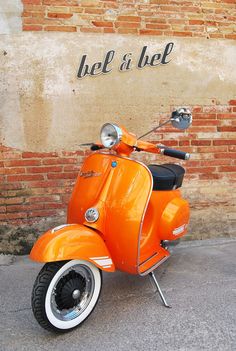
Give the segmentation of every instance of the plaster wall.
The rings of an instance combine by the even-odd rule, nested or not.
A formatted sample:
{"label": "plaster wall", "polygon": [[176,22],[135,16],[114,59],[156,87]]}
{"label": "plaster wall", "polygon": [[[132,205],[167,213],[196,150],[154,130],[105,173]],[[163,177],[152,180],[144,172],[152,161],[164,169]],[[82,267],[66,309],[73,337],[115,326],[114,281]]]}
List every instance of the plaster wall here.
{"label": "plaster wall", "polygon": [[4,0],[0,0],[0,34],[20,33],[22,26],[21,16],[23,8],[23,6],[21,0],[9,0],[11,1]]}
{"label": "plaster wall", "polygon": [[[76,150],[80,143],[97,140],[101,124],[110,121],[124,124],[128,129],[137,134],[142,134],[158,121],[162,112],[166,114],[170,113],[170,106],[189,105],[210,105],[213,98],[220,104],[226,104],[236,93],[236,73],[235,69],[236,55],[235,41],[227,40],[210,40],[195,38],[161,38],[114,35],[66,33],[19,33],[17,34],[2,34],[0,44],[0,98],[1,136],[4,145],[21,149],[43,151],[66,149]],[[77,79],[77,73],[82,54],[88,54],[87,60],[90,64],[102,60],[106,51],[115,50],[114,61],[109,65],[113,69],[109,74]],[[171,41],[175,44],[169,57],[171,61],[166,65],[137,69],[136,65],[143,46],[147,45],[149,55],[163,52],[165,45]],[[123,55],[128,52],[133,54],[132,70],[120,73],[119,68]]]}

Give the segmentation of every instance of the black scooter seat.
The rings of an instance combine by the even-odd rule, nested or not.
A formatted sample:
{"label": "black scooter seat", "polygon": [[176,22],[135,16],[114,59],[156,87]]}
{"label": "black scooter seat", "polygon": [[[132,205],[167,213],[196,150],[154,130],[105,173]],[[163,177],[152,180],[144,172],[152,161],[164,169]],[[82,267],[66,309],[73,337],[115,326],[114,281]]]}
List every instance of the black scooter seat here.
{"label": "black scooter seat", "polygon": [[178,165],[174,164],[165,164],[161,165],[148,165],[148,167],[152,174],[153,178],[153,190],[173,190],[181,187],[182,185],[183,180],[185,172],[184,168]]}

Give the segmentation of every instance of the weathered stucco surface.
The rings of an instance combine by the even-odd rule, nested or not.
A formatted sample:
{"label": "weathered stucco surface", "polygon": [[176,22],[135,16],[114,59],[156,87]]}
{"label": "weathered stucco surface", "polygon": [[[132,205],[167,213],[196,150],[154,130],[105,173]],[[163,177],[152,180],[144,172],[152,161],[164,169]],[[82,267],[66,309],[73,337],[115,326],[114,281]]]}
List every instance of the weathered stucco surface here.
{"label": "weathered stucco surface", "polygon": [[[19,33],[15,35],[1,35],[0,48],[0,110],[2,133],[2,141],[5,145],[25,150],[43,151],[65,149],[77,149],[80,143],[98,139],[99,128],[104,122],[111,121],[122,123],[130,130],[138,134],[146,132],[157,118],[159,112],[167,111],[170,105],[195,105],[210,104],[213,97],[223,104],[236,95],[235,83],[236,79],[235,63],[236,59],[235,41],[226,40],[210,40],[195,38],[166,38],[140,37],[116,35],[96,35],[72,33]],[[82,54],[88,54],[88,62],[92,63],[102,60],[106,51],[115,49],[115,59],[111,64],[112,72],[106,75],[77,79],[77,72]],[[172,60],[169,64],[155,67],[146,67],[140,70],[135,65],[143,46],[147,44],[150,55],[162,51],[169,41],[174,41],[174,48],[170,56]],[[120,72],[118,68],[123,56],[126,52],[132,52],[134,68],[128,72]]]}
{"label": "weathered stucco surface", "polygon": [[[10,12],[9,18],[18,18],[0,30],[0,92],[0,141],[6,148],[8,173],[1,178],[6,182],[3,196],[2,217],[4,221],[0,229],[0,251],[6,252],[25,253],[38,235],[49,228],[64,222],[68,190],[76,176],[82,157],[70,164],[62,164],[66,161],[63,151],[77,150],[80,143],[98,140],[100,128],[103,123],[110,121],[125,125],[127,129],[139,135],[154,127],[163,113],[164,117],[170,114],[172,107],[187,105],[205,107],[199,124],[194,125],[185,136],[183,147],[191,147],[194,156],[190,162],[192,169],[184,183],[183,192],[186,198],[190,200],[192,211],[188,238],[196,239],[214,236],[234,236],[236,232],[235,195],[233,191],[234,178],[233,163],[229,163],[228,151],[234,153],[235,145],[227,143],[227,138],[233,140],[233,128],[234,107],[229,107],[228,101],[236,98],[236,50],[235,41],[192,38],[183,38],[143,37],[126,35],[63,33],[22,33],[19,26],[19,13],[21,7],[20,2]],[[87,54],[88,63],[92,64],[102,60],[108,50],[115,50],[115,58],[111,65],[112,70],[109,74],[78,79],[77,74],[82,55]],[[149,55],[162,52],[166,44],[171,41],[175,44],[170,56],[171,60],[170,64],[153,67],[146,67],[140,70],[135,67],[143,46],[147,45]],[[219,112],[226,113],[226,118],[220,121],[220,126],[227,129],[222,133],[215,125],[209,123],[203,131],[204,113],[219,106]],[[59,151],[55,162],[44,163],[43,155],[32,155],[32,161],[37,163],[37,170],[30,166],[30,156],[22,157],[22,151],[34,151],[38,152]],[[119,67],[124,53],[132,52],[133,66],[129,72],[119,72]],[[213,168],[215,178],[208,177],[207,170],[199,177],[198,167],[206,168],[209,156]],[[222,151],[226,154],[220,160],[213,158],[222,147],[213,145],[213,139],[224,140]],[[148,163],[157,162],[156,155],[134,155]],[[180,133],[166,133],[166,139],[179,140]],[[195,142],[203,140],[202,144],[188,144],[191,133],[195,133]],[[22,174],[20,174],[20,165],[14,164],[18,153],[22,163]],[[225,174],[222,170],[217,175],[220,165],[230,165]],[[53,166],[58,164],[61,171],[51,174]],[[55,200],[51,199],[44,203],[45,195],[54,196]],[[4,2],[0,0],[0,15],[2,17]],[[9,211],[8,216],[14,220],[7,223],[4,216]],[[201,150],[211,145],[209,153]],[[232,114],[227,117],[228,107]],[[53,177],[47,178],[49,172]]]}
{"label": "weathered stucco surface", "polygon": [[17,33],[21,30],[22,26],[21,13],[22,15],[23,5],[21,1],[22,0],[0,0],[0,34],[4,34]]}

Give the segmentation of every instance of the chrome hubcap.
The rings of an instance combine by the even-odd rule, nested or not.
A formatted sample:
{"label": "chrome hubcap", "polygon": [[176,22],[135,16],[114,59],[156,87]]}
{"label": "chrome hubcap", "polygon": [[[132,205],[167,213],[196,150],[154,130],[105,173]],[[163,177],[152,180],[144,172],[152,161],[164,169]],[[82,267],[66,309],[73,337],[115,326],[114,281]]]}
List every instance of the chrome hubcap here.
{"label": "chrome hubcap", "polygon": [[95,282],[93,274],[89,267],[85,265],[79,264],[67,269],[59,278],[55,284],[53,290],[51,297],[51,309],[55,317],[63,321],[68,321],[78,317],[81,313],[82,314],[89,304],[92,298],[94,291],[95,286]]}
{"label": "chrome hubcap", "polygon": [[77,289],[75,289],[72,294],[73,299],[78,299],[80,296],[80,291]]}

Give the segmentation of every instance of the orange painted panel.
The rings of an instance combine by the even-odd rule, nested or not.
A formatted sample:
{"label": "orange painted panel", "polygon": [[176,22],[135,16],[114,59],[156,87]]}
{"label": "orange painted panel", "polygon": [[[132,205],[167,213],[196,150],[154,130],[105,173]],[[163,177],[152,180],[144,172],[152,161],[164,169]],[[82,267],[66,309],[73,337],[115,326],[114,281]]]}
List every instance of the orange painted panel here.
{"label": "orange painted panel", "polygon": [[93,230],[84,226],[75,224],[67,226],[55,231],[51,230],[48,231],[39,238],[33,247],[30,254],[30,258],[35,261],[42,262],[51,262],[64,260],[79,259],[90,261],[100,269],[111,272],[115,270],[115,266],[111,259],[111,256],[105,244],[100,236]]}
{"label": "orange painted panel", "polygon": [[[86,160],[84,164],[72,195],[68,210],[68,223],[82,223],[100,232],[110,252],[116,268],[131,273],[136,274],[138,270],[138,250],[139,234],[141,223],[149,196],[151,192],[152,182],[152,176],[148,169],[142,164],[133,160],[119,157],[115,155],[102,153],[94,153]],[[84,218],[85,211],[90,207],[95,207],[99,210],[100,216],[98,220],[94,223],[87,223]],[[86,177],[89,172],[95,176]],[[116,166],[112,168],[112,163],[116,162]]]}
{"label": "orange painted panel", "polygon": [[[160,245],[161,240],[175,240],[182,236],[186,233],[187,227],[189,220],[189,207],[188,202],[181,198],[180,190],[163,191],[153,191],[149,202],[144,221],[140,241],[140,246],[139,263],[140,271],[147,270],[160,261],[164,257],[169,255],[168,251],[163,249]],[[146,262],[144,267],[141,263]]]}

